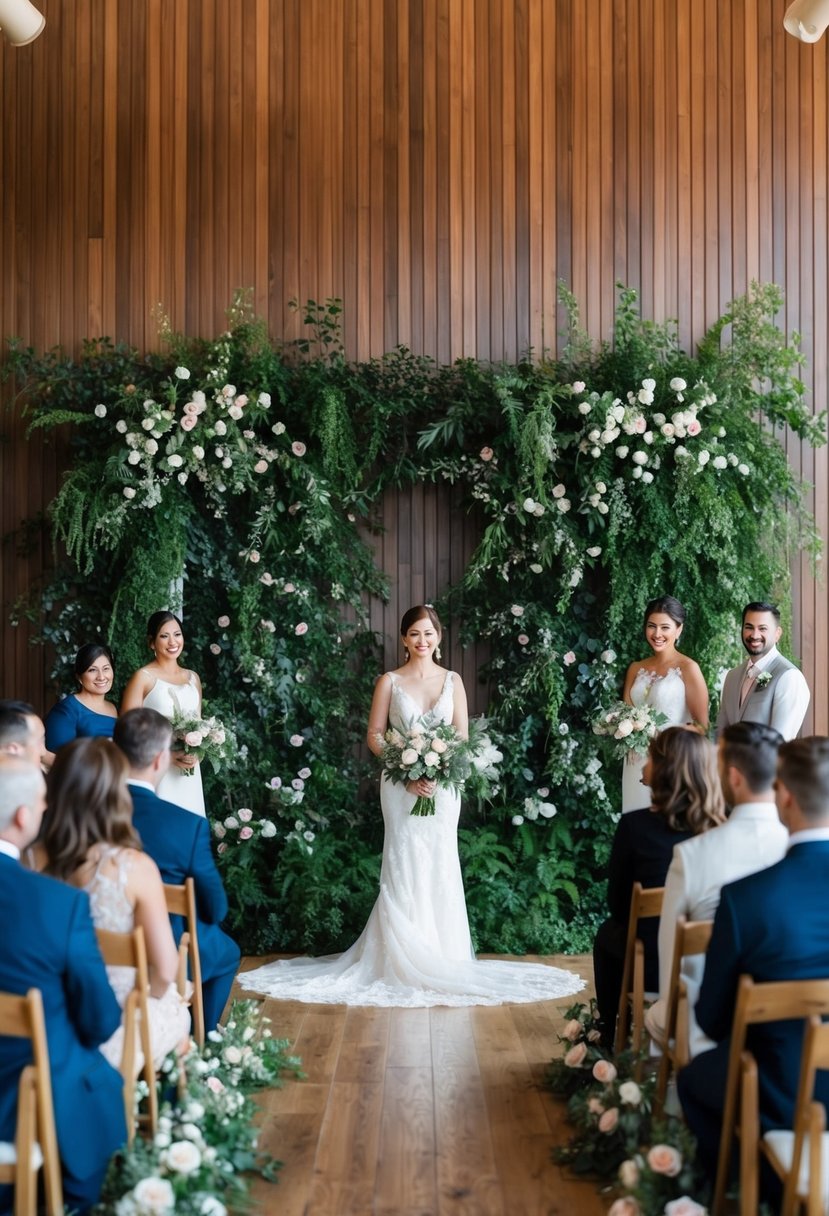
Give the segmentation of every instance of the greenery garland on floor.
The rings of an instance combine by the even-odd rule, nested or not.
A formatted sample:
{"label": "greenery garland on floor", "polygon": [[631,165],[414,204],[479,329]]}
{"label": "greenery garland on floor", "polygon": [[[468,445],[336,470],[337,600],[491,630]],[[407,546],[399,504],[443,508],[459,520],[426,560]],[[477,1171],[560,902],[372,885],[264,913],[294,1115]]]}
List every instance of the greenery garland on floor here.
{"label": "greenery garland on floor", "polygon": [[680,350],[674,325],[641,320],[634,291],[620,289],[613,340],[595,349],[579,328],[576,302],[561,291],[568,324],[560,357],[528,357],[514,366],[463,361],[441,367],[402,348],[359,365],[346,360],[340,342],[338,303],[307,305],[302,343],[275,345],[239,297],[229,313],[229,329],[213,341],[187,339],[163,327],[164,351],[144,356],[106,339],[87,343],[76,360],[11,344],[4,367],[37,430],[72,423],[72,466],[49,512],[62,561],[37,602],[23,607],[60,657],[56,675],[67,692],[69,665],[78,645],[104,635],[114,647],[120,684],[145,660],[144,621],[159,606],[184,607],[188,661],[202,676],[211,711],[236,727],[243,762],[205,782],[231,901],[233,927],[245,951],[337,949],[354,940],[376,895],[381,837],[376,783],[359,747],[379,658],[366,604],[385,590],[365,541],[385,489],[422,480],[449,484],[481,521],[481,540],[464,574],[438,605],[465,640],[485,638],[489,645],[490,718],[505,752],[500,792],[489,807],[467,806],[459,835],[471,922],[478,949],[520,953],[587,949],[603,900],[602,874],[619,799],[620,773],[588,726],[598,707],[618,697],[626,664],[644,652],[640,617],[650,596],[670,591],[690,609],[682,646],[698,660],[710,685],[739,652],[737,621],[744,601],[767,597],[787,601],[789,561],[798,547],[817,552],[817,538],[781,440],[785,426],[815,446],[825,440],[825,417],[810,414],[798,372],[803,357],[773,324],[782,302],[778,288],[754,285],[704,337],[694,356]]}

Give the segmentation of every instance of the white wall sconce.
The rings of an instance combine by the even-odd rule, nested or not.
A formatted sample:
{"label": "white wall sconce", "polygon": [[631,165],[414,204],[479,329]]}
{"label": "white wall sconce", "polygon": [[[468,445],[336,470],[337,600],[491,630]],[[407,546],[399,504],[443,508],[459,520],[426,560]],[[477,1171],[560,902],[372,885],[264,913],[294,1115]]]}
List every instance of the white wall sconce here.
{"label": "white wall sconce", "polygon": [[790,35],[806,43],[815,43],[820,39],[829,25],[829,0],[794,0],[787,10],[784,19],[784,28]]}
{"label": "white wall sconce", "polygon": [[23,46],[35,40],[45,27],[45,18],[29,0],[0,0],[0,30],[12,45]]}

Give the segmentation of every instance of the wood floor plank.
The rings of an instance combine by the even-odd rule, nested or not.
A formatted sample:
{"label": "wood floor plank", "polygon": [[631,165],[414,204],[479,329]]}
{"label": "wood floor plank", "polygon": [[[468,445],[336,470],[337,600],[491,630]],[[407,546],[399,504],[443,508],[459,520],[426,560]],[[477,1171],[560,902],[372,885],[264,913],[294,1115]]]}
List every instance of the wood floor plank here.
{"label": "wood floor plank", "polygon": [[375,1197],[375,1211],[386,1216],[403,1211],[430,1214],[437,1211],[435,1119],[431,1061],[426,1061],[423,1066],[416,1068],[389,1068],[386,1072]]}

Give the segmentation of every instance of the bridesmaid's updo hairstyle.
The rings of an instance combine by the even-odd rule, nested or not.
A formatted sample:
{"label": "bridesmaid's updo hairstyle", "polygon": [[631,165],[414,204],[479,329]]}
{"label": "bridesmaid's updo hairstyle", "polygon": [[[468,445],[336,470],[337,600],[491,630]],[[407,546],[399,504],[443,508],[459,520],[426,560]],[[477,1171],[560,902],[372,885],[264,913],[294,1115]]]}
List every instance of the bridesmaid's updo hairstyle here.
{"label": "bridesmaid's updo hairstyle", "polygon": [[154,643],[162,627],[172,620],[184,633],[182,622],[175,614],[168,610],[162,610],[154,613],[149,619],[147,625],[147,636],[150,644]]}
{"label": "bridesmaid's updo hairstyle", "polygon": [[[442,626],[433,606],[426,604],[412,606],[402,617],[400,628],[401,637],[405,637],[409,630],[417,621],[428,618],[438,635],[439,641],[442,637]],[[439,658],[439,648],[433,654],[433,661],[437,662]],[[408,660],[408,650],[406,656]]]}
{"label": "bridesmaid's updo hairstyle", "polygon": [[83,646],[78,650],[75,660],[73,669],[74,675],[78,680],[100,657],[105,657],[114,669],[114,659],[111,650],[104,644],[91,643]]}
{"label": "bridesmaid's updo hairstyle", "polygon": [[686,618],[686,611],[682,603],[676,597],[665,595],[653,599],[646,605],[643,621],[643,631],[646,627],[649,617],[654,614],[659,613],[667,615],[678,626],[684,625]]}
{"label": "bridesmaid's updo hairstyle", "polygon": [[725,806],[718,772],[716,747],[694,727],[677,726],[665,729],[651,740],[649,751],[651,766],[650,780],[653,812],[663,816],[673,831],[690,831],[696,835],[725,822]]}
{"label": "bridesmaid's updo hairstyle", "polygon": [[65,881],[85,861],[91,847],[100,842],[141,849],[141,842],[132,824],[132,802],[127,784],[128,764],[125,756],[108,738],[78,738],[59,750],[47,778],[47,812],[43,821],[42,842],[48,858],[47,873]]}

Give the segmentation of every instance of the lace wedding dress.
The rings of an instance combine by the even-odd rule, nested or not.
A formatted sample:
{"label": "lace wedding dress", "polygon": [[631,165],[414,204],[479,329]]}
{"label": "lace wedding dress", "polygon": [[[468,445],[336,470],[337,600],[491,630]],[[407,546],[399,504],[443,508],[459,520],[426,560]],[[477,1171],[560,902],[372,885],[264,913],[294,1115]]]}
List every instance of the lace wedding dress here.
{"label": "lace wedding dress", "polygon": [[[668,720],[662,727],[681,725],[692,720],[687,706],[685,687],[680,667],[670,668],[663,677],[642,667],[632,683],[630,695],[634,707],[647,704],[666,716]],[[622,813],[650,806],[651,794],[650,788],[641,781],[646,756],[630,752],[624,762],[623,771]]]}
{"label": "lace wedding dress", "polygon": [[[435,796],[435,816],[417,817],[410,815],[416,797],[384,777],[380,781],[385,834],[379,895],[361,937],[344,954],[316,959],[304,958],[276,962],[238,976],[240,986],[271,997],[314,1003],[410,1007],[490,1005],[538,1001],[573,995],[585,985],[577,974],[540,964],[474,959],[457,848],[457,829],[460,807],[460,795],[439,787]],[[453,673],[448,672],[438,702],[424,716],[393,674],[389,724],[405,732],[420,718],[451,722],[453,715]]]}
{"label": "lace wedding dress", "polygon": [[[129,900],[126,888],[130,862],[128,853],[112,846],[103,846],[93,877],[83,889],[89,894],[91,914],[95,928],[121,933],[131,932],[134,926],[134,909]],[[154,1064],[158,1069],[166,1056],[190,1033],[190,1010],[182,1004],[175,986],[171,984],[162,998],[149,997],[149,1015]],[[129,967],[107,966],[109,982],[122,1009],[135,984],[135,969]],[[99,1049],[112,1066],[120,1070],[123,1047],[123,1023]],[[144,1062],[138,1045],[137,1063],[139,1067]]]}
{"label": "lace wedding dress", "polygon": [[[159,797],[203,817],[206,813],[200,767],[198,763],[186,773],[172,764],[158,786],[157,793]],[[159,678],[144,699],[143,706],[156,710],[171,721],[175,712],[198,715],[200,711],[200,696],[191,671],[189,682],[184,685],[174,684]]]}

